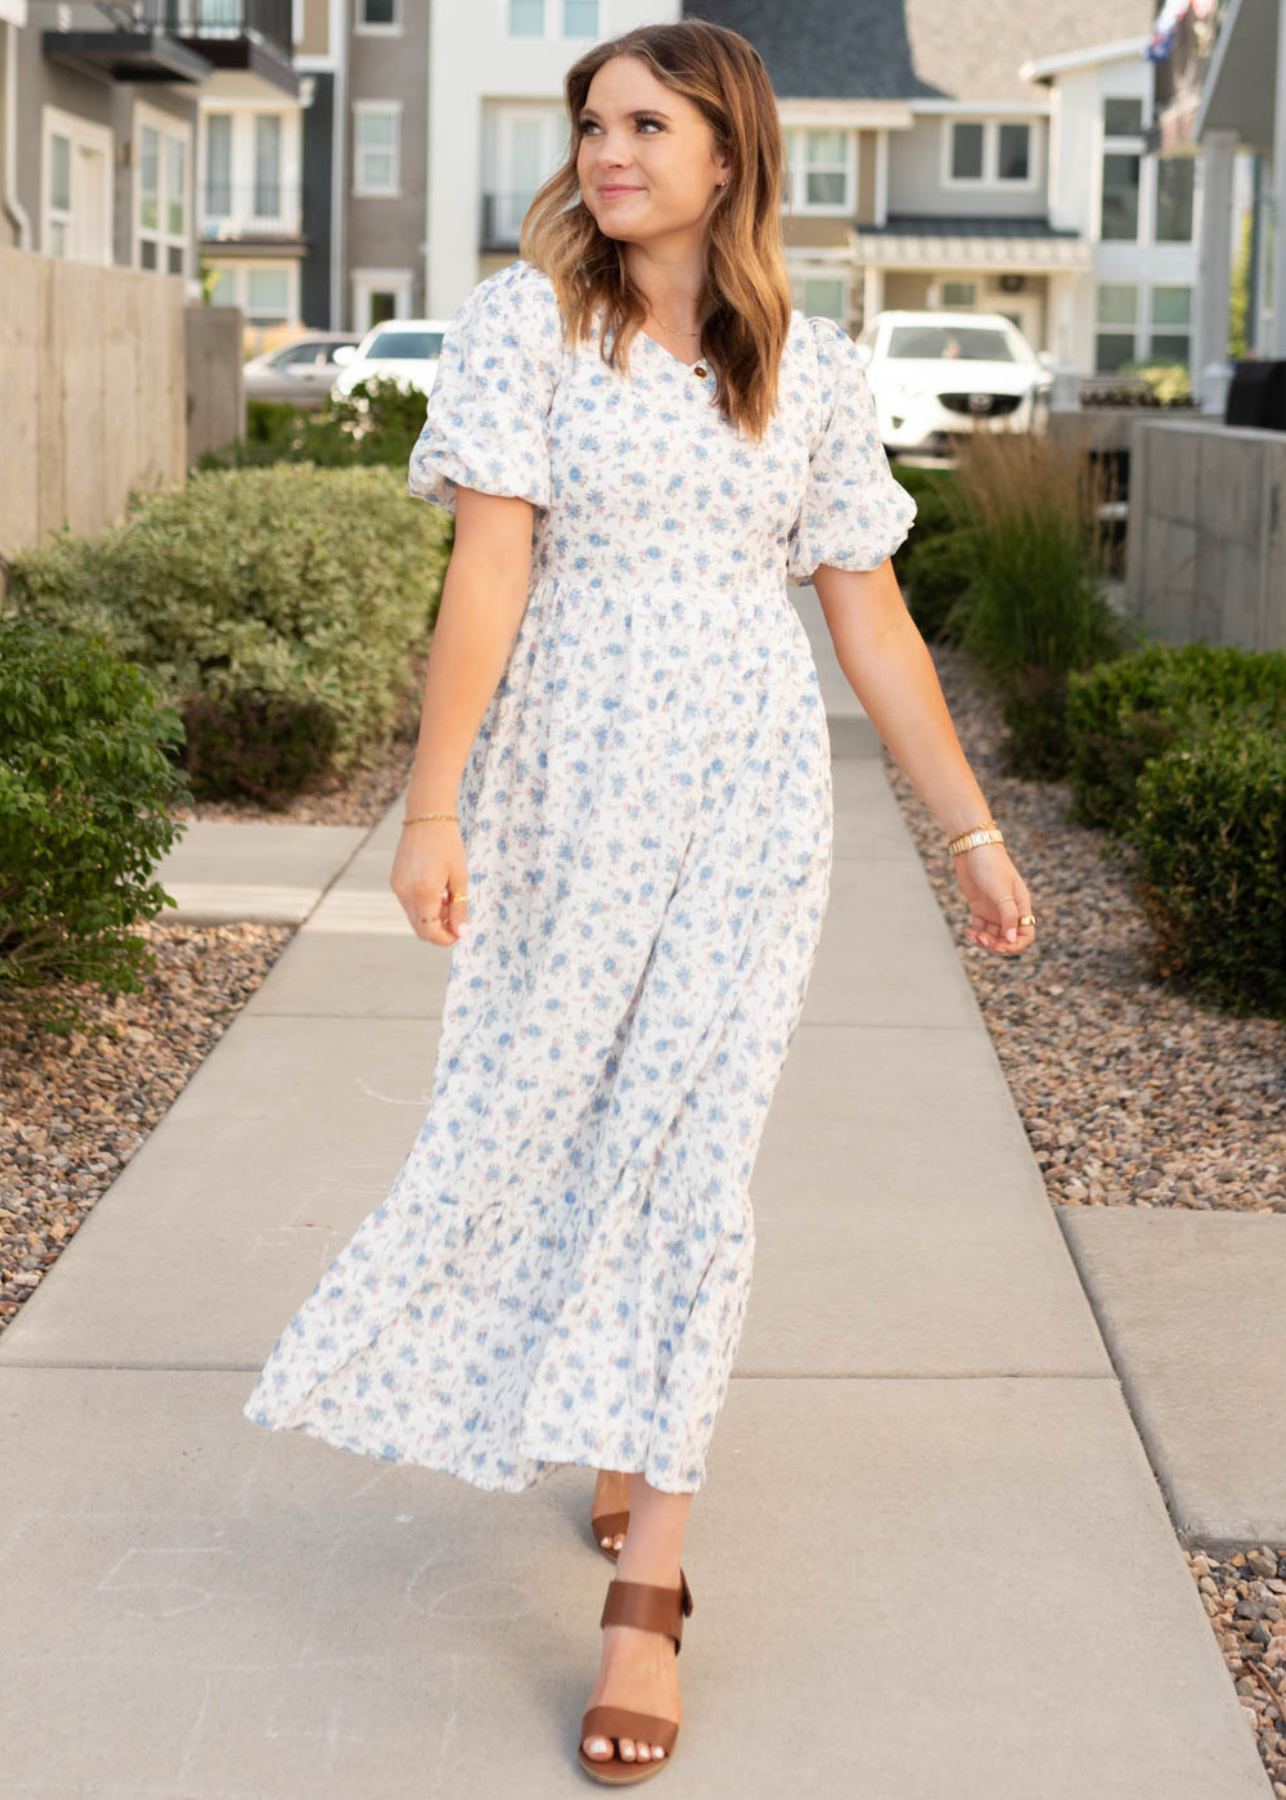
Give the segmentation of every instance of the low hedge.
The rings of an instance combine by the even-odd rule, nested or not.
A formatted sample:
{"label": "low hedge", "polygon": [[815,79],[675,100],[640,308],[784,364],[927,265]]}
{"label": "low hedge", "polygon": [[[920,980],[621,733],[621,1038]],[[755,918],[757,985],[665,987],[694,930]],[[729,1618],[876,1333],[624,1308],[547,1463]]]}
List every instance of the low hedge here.
{"label": "low hedge", "polygon": [[1146,765],[1138,775],[1135,807],[1124,834],[1137,850],[1135,887],[1155,933],[1151,956],[1158,974],[1175,979],[1228,1011],[1286,1017],[1286,741],[1279,730],[1266,729],[1234,716],[1212,723],[1198,742],[1178,742]]}
{"label": "low hedge", "polygon": [[43,1010],[44,1024],[59,1031],[84,1021],[79,1005],[58,993],[57,983],[93,981],[113,991],[137,991],[155,956],[129,927],[175,903],[150,873],[183,829],[169,809],[190,798],[187,782],[166,751],[182,735],[178,716],[163,705],[141,670],[113,655],[100,638],[63,633],[29,620],[4,618],[0,623],[0,991]]}
{"label": "low hedge", "polygon": [[1070,752],[1068,779],[1073,793],[1068,818],[1121,834],[1135,811],[1138,785],[1144,769],[1176,743],[1202,740],[1217,721],[1235,714],[1247,725],[1286,727],[1286,654],[1255,652],[1232,646],[1214,646],[1204,640],[1179,646],[1151,645],[1133,654],[1068,676],[1067,706]]}
{"label": "low hedge", "polygon": [[197,797],[251,795],[273,806],[324,772],[340,772],[385,750],[419,698],[412,689],[413,657],[427,648],[450,544],[447,515],[407,496],[404,469],[281,466],[194,474],[185,490],[133,496],[126,520],[94,542],[66,532],[13,562],[8,608],[49,625],[99,633],[113,654],[142,666],[185,725],[181,756]]}
{"label": "low hedge", "polygon": [[379,465],[405,470],[424,421],[427,396],[416,388],[405,389],[393,378],[377,377],[357,383],[350,396],[328,397],[321,408],[252,399],[247,400],[245,436],[215,451],[204,452],[196,467],[203,472],[229,467],[265,466],[280,462],[309,463],[326,468]]}

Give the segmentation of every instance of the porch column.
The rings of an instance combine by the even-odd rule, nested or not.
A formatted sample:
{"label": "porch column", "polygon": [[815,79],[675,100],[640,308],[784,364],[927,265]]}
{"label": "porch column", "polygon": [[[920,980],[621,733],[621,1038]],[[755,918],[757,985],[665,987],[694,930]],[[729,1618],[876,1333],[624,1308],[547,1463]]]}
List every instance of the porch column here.
{"label": "porch column", "polygon": [[1202,410],[1223,413],[1228,383],[1216,371],[1227,363],[1231,289],[1231,227],[1234,162],[1239,135],[1229,128],[1208,131],[1199,142],[1198,169],[1200,199],[1195,292],[1191,342],[1193,392]]}
{"label": "porch column", "polygon": [[884,270],[867,262],[863,270],[863,300],[862,321],[863,329],[884,307]]}
{"label": "porch column", "polygon": [[1278,0],[1278,16],[1271,193],[1270,206],[1275,225],[1272,282],[1273,306],[1266,353],[1271,360],[1286,360],[1286,0]]}

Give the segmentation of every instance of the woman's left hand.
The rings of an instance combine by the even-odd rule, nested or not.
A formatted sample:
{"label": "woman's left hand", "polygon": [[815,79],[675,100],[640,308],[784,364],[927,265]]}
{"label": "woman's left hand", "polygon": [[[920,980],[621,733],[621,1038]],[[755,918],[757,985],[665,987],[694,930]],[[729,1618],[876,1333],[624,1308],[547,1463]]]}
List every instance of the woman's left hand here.
{"label": "woman's left hand", "polygon": [[960,852],[952,858],[956,874],[971,909],[972,919],[965,936],[977,947],[1011,955],[1023,951],[1034,941],[1035,926],[1018,924],[1020,917],[1034,913],[1029,891],[1001,843],[985,843]]}

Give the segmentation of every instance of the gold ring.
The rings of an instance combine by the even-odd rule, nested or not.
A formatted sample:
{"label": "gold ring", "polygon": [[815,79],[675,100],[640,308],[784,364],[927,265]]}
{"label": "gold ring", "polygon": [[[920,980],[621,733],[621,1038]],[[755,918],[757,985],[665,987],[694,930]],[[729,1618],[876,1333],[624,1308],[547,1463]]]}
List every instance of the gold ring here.
{"label": "gold ring", "polygon": [[467,891],[459,893],[454,893],[450,895],[450,901],[453,903],[467,900],[468,896]]}
{"label": "gold ring", "polygon": [[1032,925],[1036,923],[1035,915],[1029,913],[1021,916],[1018,921],[1019,926]]}

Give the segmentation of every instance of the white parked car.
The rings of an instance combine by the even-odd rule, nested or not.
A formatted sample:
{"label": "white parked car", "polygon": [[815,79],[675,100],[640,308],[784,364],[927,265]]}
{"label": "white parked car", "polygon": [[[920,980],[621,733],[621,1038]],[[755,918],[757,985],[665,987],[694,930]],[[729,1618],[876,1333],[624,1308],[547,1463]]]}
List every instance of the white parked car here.
{"label": "white parked car", "polygon": [[961,311],[887,309],[874,316],[856,341],[862,355],[886,450],[946,451],[952,436],[982,428],[1024,432],[1045,429],[1048,394],[1053,381],[1050,353],[1035,351],[1022,332],[1003,314]]}
{"label": "white parked car", "polygon": [[405,391],[416,388],[427,396],[434,384],[443,338],[452,321],[442,319],[389,319],[373,327],[352,352],[337,352],[336,361],[343,365],[331,388],[333,397],[347,396],[360,381],[391,377]]}

